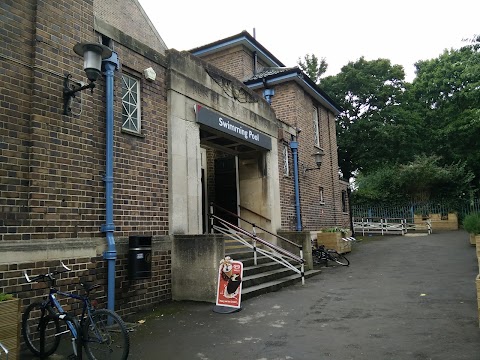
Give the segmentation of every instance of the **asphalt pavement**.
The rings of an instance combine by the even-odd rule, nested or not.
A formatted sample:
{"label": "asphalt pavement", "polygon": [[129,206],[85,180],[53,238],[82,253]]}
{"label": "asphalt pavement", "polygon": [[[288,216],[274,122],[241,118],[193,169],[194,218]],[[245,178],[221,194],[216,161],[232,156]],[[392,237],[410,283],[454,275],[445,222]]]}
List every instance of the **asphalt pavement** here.
{"label": "asphalt pavement", "polygon": [[139,314],[127,321],[136,325],[131,333],[131,350],[129,359],[224,360],[246,359],[251,360],[316,360],[320,359],[349,360],[428,360],[480,360],[480,337],[475,279],[479,272],[475,249],[469,243],[468,233],[462,231],[452,231],[424,236],[407,236],[369,237],[353,246],[352,252],[348,256],[352,265],[323,268],[321,274],[306,280],[305,286],[300,284],[244,301],[240,312],[229,314],[213,313],[213,304],[189,302],[174,302],[160,305],[151,311]]}
{"label": "asphalt pavement", "polygon": [[[129,360],[141,360],[321,360],[480,360],[480,334],[475,279],[479,271],[475,248],[469,244],[469,235],[463,231],[452,231],[423,236],[383,236],[368,237],[353,246],[352,252],[347,255],[351,263],[349,267],[340,266],[323,268],[320,274],[306,280],[305,285],[299,284],[244,301],[240,312],[228,314],[213,313],[213,303],[177,302],[163,303],[148,312],[139,313],[126,319],[130,329],[131,350]],[[65,359],[59,352],[50,359]],[[62,346],[68,345],[64,336]],[[25,355],[20,359],[32,358]]]}

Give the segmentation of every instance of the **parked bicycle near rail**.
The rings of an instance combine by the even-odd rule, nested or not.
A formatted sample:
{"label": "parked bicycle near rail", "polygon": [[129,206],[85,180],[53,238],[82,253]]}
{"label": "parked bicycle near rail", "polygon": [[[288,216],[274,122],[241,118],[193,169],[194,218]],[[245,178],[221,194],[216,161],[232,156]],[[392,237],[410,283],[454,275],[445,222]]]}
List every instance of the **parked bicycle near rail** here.
{"label": "parked bicycle near rail", "polygon": [[[24,276],[28,282],[46,282],[49,286],[49,293],[44,301],[31,303],[25,309],[22,320],[22,334],[28,348],[34,355],[45,357],[54,353],[59,346],[61,334],[71,333],[74,355],[77,356],[77,344],[81,344],[90,360],[108,359],[126,360],[128,356],[130,343],[126,325],[118,314],[108,309],[97,309],[93,306],[89,296],[91,291],[99,287],[98,284],[91,285],[86,283],[79,283],[84,291],[83,295],[58,290],[56,286],[56,276],[72,270],[62,262],[62,269],[32,277],[25,272]],[[57,299],[57,295],[77,300],[83,304],[82,312],[79,318],[78,325],[72,320],[71,315],[66,313]],[[42,339],[40,335],[41,331],[44,336],[42,345]],[[62,320],[66,326],[60,325]]]}
{"label": "parked bicycle near rail", "polygon": [[324,245],[320,245],[317,247],[312,247],[312,253],[313,263],[316,265],[323,265],[328,266],[328,262],[333,262],[340,265],[345,266],[349,266],[350,262],[344,255],[339,253],[333,249],[326,249]]}

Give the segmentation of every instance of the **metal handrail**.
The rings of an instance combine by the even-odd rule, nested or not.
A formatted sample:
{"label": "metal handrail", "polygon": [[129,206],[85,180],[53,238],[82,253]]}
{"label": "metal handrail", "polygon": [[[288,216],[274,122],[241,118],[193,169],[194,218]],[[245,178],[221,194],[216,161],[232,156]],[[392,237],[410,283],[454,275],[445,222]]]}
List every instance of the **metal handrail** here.
{"label": "metal handrail", "polygon": [[[240,242],[246,246],[254,250],[254,262],[257,266],[257,252],[288,268],[301,275],[302,281],[302,286],[305,282],[305,271],[304,273],[305,262],[302,251],[299,257],[292,253],[265,240],[260,238],[244,229],[229,222],[213,214],[209,214],[212,222],[212,227],[216,230]],[[278,255],[272,252],[269,252],[263,249],[257,248],[256,243],[257,241],[269,248],[278,253]],[[300,270],[282,257],[282,255],[299,263],[301,267]],[[244,240],[239,234],[249,237],[254,241],[253,245]],[[217,225],[213,225],[213,221],[214,219],[224,226],[222,227]]]}
{"label": "metal handrail", "polygon": [[303,250],[303,246],[296,243],[286,238],[279,235],[275,234],[264,228],[255,224],[255,223],[249,221],[228,210],[223,208],[220,206],[213,203],[210,205],[221,210],[226,213],[235,217],[251,225],[255,228],[258,228],[271,235],[288,243],[291,245],[296,247],[301,251]]}
{"label": "metal handrail", "polygon": [[281,254],[286,256],[302,264],[306,261],[304,259],[292,253],[265,240],[253,234],[242,228],[230,223],[227,221],[215,215],[210,215],[215,219],[219,221],[223,224],[228,226],[228,227],[232,228],[236,231],[257,241]]}
{"label": "metal handrail", "polygon": [[[264,219],[267,221],[271,222],[271,219],[268,218],[248,208],[242,205],[238,205],[239,208],[242,209],[249,211],[251,213]],[[216,204],[215,206],[217,206]]]}

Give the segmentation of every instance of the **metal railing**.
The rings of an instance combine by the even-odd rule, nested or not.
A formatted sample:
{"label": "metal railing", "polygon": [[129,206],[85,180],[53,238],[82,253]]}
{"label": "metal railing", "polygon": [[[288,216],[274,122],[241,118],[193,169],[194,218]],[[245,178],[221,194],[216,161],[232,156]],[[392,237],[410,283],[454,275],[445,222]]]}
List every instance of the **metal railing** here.
{"label": "metal railing", "polygon": [[404,218],[382,218],[369,217],[365,218],[353,218],[353,224],[355,233],[362,233],[362,235],[369,234],[379,234],[383,235],[394,234],[406,235],[409,230],[427,230],[428,234],[431,234],[432,230],[431,221],[426,219],[422,224],[414,223],[410,223]]}
{"label": "metal railing", "polygon": [[[295,243],[290,240],[269,231],[215,204],[211,203],[210,208],[210,221],[211,231],[215,230],[223,234],[249,248],[253,250],[254,258],[254,264],[257,265],[257,253],[267,257],[299,274],[302,279],[302,286],[305,282],[304,270],[305,262],[303,255],[303,246]],[[289,244],[294,247],[298,248],[299,252],[298,256],[285,249],[257,236],[256,229],[260,229],[265,232]],[[252,225],[252,233],[238,226],[233,224],[214,214],[214,209],[218,209],[222,212],[234,217],[251,225]],[[300,269],[291,263],[292,260],[300,265]],[[257,242],[263,245],[266,248],[258,248]],[[250,238],[252,243],[248,242],[245,237]]]}
{"label": "metal railing", "polygon": [[268,218],[263,215],[260,214],[248,208],[241,205],[238,205],[240,209],[246,210],[247,211],[259,217],[264,219],[269,222],[271,222],[271,219]]}

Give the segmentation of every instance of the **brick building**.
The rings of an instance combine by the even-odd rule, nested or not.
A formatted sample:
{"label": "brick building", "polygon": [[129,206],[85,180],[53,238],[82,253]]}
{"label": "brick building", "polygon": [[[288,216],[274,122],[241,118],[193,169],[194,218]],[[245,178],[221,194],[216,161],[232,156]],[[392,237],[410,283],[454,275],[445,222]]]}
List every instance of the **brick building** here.
{"label": "brick building", "polygon": [[[61,260],[73,268],[76,277],[62,277],[58,285],[74,290],[79,278],[99,281],[107,285],[98,298],[108,298],[121,316],[169,299],[211,300],[215,290],[216,268],[211,266],[224,256],[223,238],[208,234],[208,203],[214,201],[274,231],[295,229],[297,222],[290,142],[298,142],[300,209],[303,230],[314,231],[327,226],[348,226],[346,184],[338,179],[334,116],[339,111],[328,97],[296,68],[284,69],[282,64],[246,32],[233,37],[244,39],[234,47],[219,46],[217,52],[198,53],[211,48],[213,44],[187,52],[169,50],[136,0],[66,0],[60,1],[21,0],[5,2],[0,8],[3,30],[0,34],[0,212],[0,292],[16,292],[26,303],[43,295],[45,291],[24,281],[23,272],[39,273],[58,265]],[[82,59],[71,50],[77,43],[100,43],[114,51],[104,62],[104,75],[96,81],[94,90],[78,92],[65,110],[64,88],[66,74],[70,74],[69,90],[87,82]],[[129,237],[138,235],[152,237],[151,277],[133,280],[129,274]],[[188,268],[193,259],[201,259],[198,269],[209,279],[199,284],[198,274]],[[325,154],[320,170],[303,171],[315,167],[312,154],[321,150]],[[264,89],[273,89],[275,94],[265,100]],[[108,269],[113,264],[113,279]]]}
{"label": "brick building", "polygon": [[[297,67],[288,68],[266,49],[247,32],[244,31],[233,36],[190,50],[193,54],[205,60],[240,80],[261,96],[267,97],[278,119],[281,123],[278,138],[279,177],[281,209],[281,227],[285,230],[302,229],[314,233],[320,229],[334,226],[346,228],[350,228],[350,221],[347,191],[348,183],[339,178],[335,120],[335,116],[339,114],[340,110],[330,97],[315,84]],[[298,220],[295,205],[294,176],[292,153],[289,145],[292,140],[298,144],[298,168],[300,220]],[[323,153],[322,166],[317,171],[314,154]]]}

